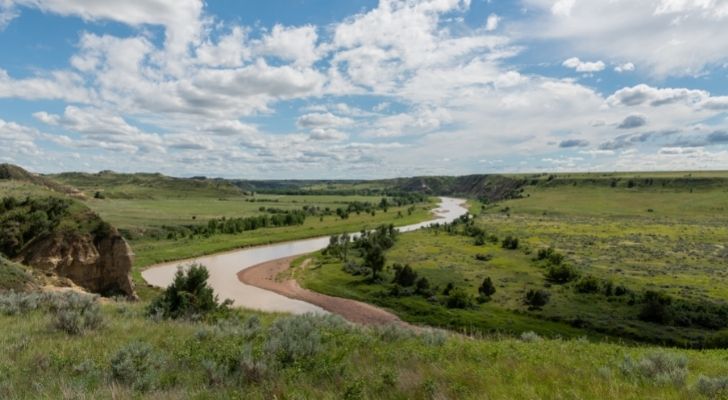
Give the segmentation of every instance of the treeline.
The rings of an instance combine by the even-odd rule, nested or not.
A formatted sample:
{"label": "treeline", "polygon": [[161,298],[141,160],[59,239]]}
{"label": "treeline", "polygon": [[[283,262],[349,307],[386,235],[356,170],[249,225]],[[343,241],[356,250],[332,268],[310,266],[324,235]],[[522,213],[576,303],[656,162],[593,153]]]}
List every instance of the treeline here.
{"label": "treeline", "polygon": [[16,256],[26,244],[37,237],[50,232],[59,226],[64,217],[68,215],[68,211],[71,203],[69,200],[53,197],[19,199],[12,197],[4,197],[0,203],[0,251],[11,258]]}
{"label": "treeline", "polygon": [[197,236],[207,237],[218,234],[238,234],[244,232],[263,228],[302,225],[306,219],[306,213],[301,210],[286,210],[274,213],[255,216],[235,218],[230,218],[222,217],[209,220],[206,225],[195,225],[165,226],[161,227],[167,232],[166,239],[177,239],[187,237],[193,238]]}

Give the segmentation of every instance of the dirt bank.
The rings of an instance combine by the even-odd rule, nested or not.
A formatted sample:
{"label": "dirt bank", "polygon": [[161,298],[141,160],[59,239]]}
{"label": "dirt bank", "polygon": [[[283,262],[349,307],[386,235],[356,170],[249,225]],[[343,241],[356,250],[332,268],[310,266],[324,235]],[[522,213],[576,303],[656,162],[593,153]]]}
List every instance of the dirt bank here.
{"label": "dirt bank", "polygon": [[[411,326],[402,321],[395,315],[387,311],[369,304],[353,300],[325,295],[302,288],[294,278],[281,281],[275,280],[278,275],[289,268],[292,261],[299,256],[294,256],[270,261],[256,265],[241,271],[237,275],[239,280],[243,283],[271,291],[290,298],[304,301],[318,306],[330,312],[341,316],[347,320],[356,323],[368,325],[389,324],[399,324],[406,326]],[[306,260],[300,268],[305,268],[310,260]]]}

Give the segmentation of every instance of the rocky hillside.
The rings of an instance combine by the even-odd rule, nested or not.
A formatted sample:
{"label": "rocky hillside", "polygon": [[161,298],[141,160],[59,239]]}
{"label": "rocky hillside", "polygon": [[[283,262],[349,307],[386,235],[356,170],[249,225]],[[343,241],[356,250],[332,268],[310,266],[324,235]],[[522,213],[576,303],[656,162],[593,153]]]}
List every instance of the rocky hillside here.
{"label": "rocky hillside", "polygon": [[[129,275],[133,260],[133,252],[117,231],[84,205],[44,184],[48,179],[33,175],[16,166],[6,167],[2,170],[13,172],[0,178],[0,253],[11,259],[31,267],[42,273],[68,279],[87,290],[106,295],[122,295],[136,297]],[[28,193],[28,185],[34,189]]]}

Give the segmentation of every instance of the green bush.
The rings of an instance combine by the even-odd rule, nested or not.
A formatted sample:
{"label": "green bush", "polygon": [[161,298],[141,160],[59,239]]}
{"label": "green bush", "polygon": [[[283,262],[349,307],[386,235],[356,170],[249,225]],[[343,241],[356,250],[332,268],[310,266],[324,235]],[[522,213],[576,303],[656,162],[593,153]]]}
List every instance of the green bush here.
{"label": "green bush", "polygon": [[661,324],[666,324],[672,321],[672,314],[671,309],[672,299],[669,295],[659,292],[649,290],[644,293],[642,300],[642,307],[639,316],[640,320]]}
{"label": "green bush", "polygon": [[473,297],[464,290],[460,288],[455,288],[450,291],[448,296],[446,300],[446,307],[451,308],[462,309],[471,307],[474,304]]}
{"label": "green bush", "polygon": [[684,385],[688,371],[687,365],[688,361],[685,356],[662,352],[656,352],[647,355],[639,360],[635,360],[627,356],[620,366],[620,369],[625,375],[640,379],[643,379],[656,385],[664,385],[669,384],[679,387]]}
{"label": "green bush", "polygon": [[591,276],[585,276],[580,280],[576,283],[575,288],[578,293],[595,293],[599,291],[599,281],[595,277]]}
{"label": "green bush", "polygon": [[95,296],[82,295],[75,293],[70,293],[66,296],[61,298],[55,306],[55,315],[53,321],[53,327],[61,331],[74,335],[79,335],[89,331],[99,329],[103,324],[103,318],[100,307]]}
{"label": "green bush", "polygon": [[728,398],[728,377],[715,377],[715,378],[700,376],[695,386],[696,390],[702,395],[711,399],[723,399]]}
{"label": "green bush", "polygon": [[541,289],[531,289],[525,294],[524,302],[531,310],[535,310],[540,309],[548,303],[550,298],[550,294],[546,291]]}
{"label": "green bush", "polygon": [[275,357],[275,359],[284,365],[305,361],[323,351],[322,329],[342,329],[346,325],[341,318],[334,316],[319,317],[308,314],[299,316],[294,316],[278,319],[269,329],[264,348],[265,352]]}
{"label": "green bush", "polygon": [[502,242],[502,248],[506,249],[513,250],[517,249],[519,246],[519,239],[515,237],[513,237],[509,235]]}
{"label": "green bush", "polygon": [[141,342],[132,342],[118,350],[116,354],[110,360],[112,377],[115,381],[129,386],[135,390],[142,391],[153,389],[156,385],[158,380],[157,371],[161,368],[162,364],[160,357],[155,353],[153,347],[147,343]]}
{"label": "green bush", "polygon": [[552,265],[548,268],[545,276],[548,281],[559,284],[564,284],[577,279],[579,275],[575,268],[569,265],[565,264],[559,265]]}
{"label": "green bush", "polygon": [[490,299],[491,296],[496,293],[496,289],[490,277],[486,277],[478,289],[480,295],[482,299]]}
{"label": "green bush", "polygon": [[415,291],[416,293],[424,296],[428,296],[432,295],[432,293],[430,289],[430,284],[427,278],[425,277],[421,277],[416,281],[415,286]]}
{"label": "green bush", "polygon": [[475,259],[479,261],[488,261],[492,260],[493,256],[490,254],[485,254],[479,253],[475,255]]}
{"label": "green bush", "polygon": [[418,277],[416,272],[408,265],[394,264],[393,267],[395,274],[394,278],[392,282],[398,284],[402,286],[407,287],[414,285]]}
{"label": "green bush", "polygon": [[213,289],[206,284],[210,274],[203,265],[191,265],[186,272],[181,268],[177,271],[173,283],[165,289],[164,293],[151,302],[148,311],[149,316],[159,316],[164,318],[179,319],[177,318],[197,319],[202,318],[209,314],[227,311],[232,302],[228,299],[219,304],[218,297],[214,295]]}

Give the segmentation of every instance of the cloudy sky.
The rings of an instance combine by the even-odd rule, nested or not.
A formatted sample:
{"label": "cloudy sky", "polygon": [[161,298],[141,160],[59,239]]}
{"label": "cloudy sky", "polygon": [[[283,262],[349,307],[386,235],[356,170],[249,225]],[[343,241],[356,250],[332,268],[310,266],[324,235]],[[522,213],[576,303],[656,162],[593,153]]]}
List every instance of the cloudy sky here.
{"label": "cloudy sky", "polygon": [[249,178],[366,178],[420,175],[543,171],[728,169],[728,0],[277,0],[255,1],[213,0],[0,0],[0,162],[14,162],[37,172],[114,170],[121,171],[157,171],[176,176],[200,175]]}

